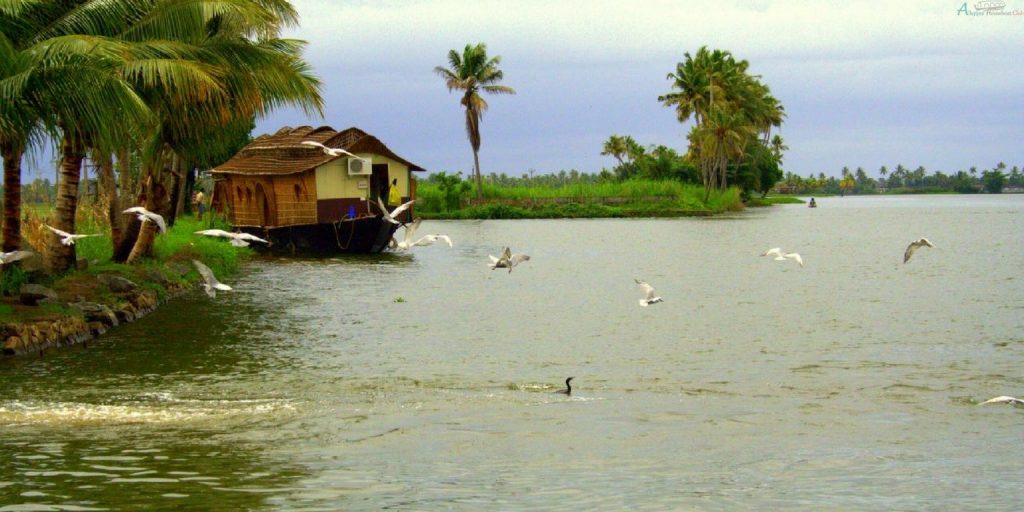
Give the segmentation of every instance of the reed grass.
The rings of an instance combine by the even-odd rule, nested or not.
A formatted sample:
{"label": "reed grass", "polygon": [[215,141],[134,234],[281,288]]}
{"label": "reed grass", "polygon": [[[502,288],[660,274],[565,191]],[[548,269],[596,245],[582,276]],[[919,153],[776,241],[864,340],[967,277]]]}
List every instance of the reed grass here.
{"label": "reed grass", "polygon": [[[507,201],[528,203],[532,200],[563,198],[569,200],[564,204],[541,204],[529,207],[523,204],[502,204],[496,203],[462,207],[453,211],[446,211],[444,193],[434,182],[420,182],[417,187],[417,212],[433,218],[544,218],[571,217],[616,217],[697,215],[739,210],[743,207],[739,189],[733,188],[722,191],[712,191],[707,202],[703,201],[705,192],[702,186],[667,180],[634,179],[618,182],[585,183],[579,182],[556,186],[501,186],[485,183],[483,187],[484,200]],[[626,202],[620,205],[606,205],[590,201],[602,198],[625,198]]]}
{"label": "reed grass", "polygon": [[[181,261],[191,266],[191,259],[198,259],[208,266],[219,276],[230,276],[238,271],[241,261],[255,253],[250,249],[231,246],[227,239],[196,235],[195,231],[213,228],[231,230],[230,223],[221,216],[209,213],[202,218],[187,215],[178,217],[166,234],[158,234],[154,243],[153,260],[141,262],[142,268],[156,268],[170,261]],[[112,262],[113,248],[109,223],[104,210],[95,204],[81,204],[76,213],[76,231],[81,234],[98,234],[102,236],[82,238],[75,243],[76,256],[90,261],[89,273],[116,272],[127,275],[132,274],[134,266]],[[24,209],[26,221],[21,225],[24,244],[44,255],[50,239],[48,238],[58,236],[43,225],[52,225],[54,209],[52,205],[34,204]]]}

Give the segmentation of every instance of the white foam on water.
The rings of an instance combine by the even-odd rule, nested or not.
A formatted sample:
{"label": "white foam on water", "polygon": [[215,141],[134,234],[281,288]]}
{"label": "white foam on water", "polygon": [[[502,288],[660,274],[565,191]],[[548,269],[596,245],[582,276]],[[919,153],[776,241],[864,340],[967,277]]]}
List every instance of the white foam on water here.
{"label": "white foam on water", "polygon": [[177,424],[224,420],[234,418],[244,419],[250,417],[295,412],[295,407],[290,401],[273,399],[263,400],[246,399],[242,400],[181,400],[164,393],[147,395],[150,400],[110,404],[98,404],[75,402],[48,402],[12,401],[0,403],[0,425],[41,424],[65,425],[114,424]]}

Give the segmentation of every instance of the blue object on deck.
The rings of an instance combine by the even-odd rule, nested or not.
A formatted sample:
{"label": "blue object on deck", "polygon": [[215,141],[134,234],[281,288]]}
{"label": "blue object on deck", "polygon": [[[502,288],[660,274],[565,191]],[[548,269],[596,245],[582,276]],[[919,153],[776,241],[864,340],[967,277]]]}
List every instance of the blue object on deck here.
{"label": "blue object on deck", "polygon": [[356,213],[354,205],[350,205],[349,211],[349,215],[348,213],[350,219],[355,219],[356,217]]}

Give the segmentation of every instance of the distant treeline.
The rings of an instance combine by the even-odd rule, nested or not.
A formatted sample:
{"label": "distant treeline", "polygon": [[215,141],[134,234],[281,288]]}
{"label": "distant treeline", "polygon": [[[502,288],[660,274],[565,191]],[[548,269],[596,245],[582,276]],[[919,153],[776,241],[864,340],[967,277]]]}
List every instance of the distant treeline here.
{"label": "distant treeline", "polygon": [[900,164],[890,171],[886,166],[879,167],[877,177],[871,177],[861,166],[852,172],[847,166],[841,170],[841,177],[826,177],[823,171],[817,177],[809,174],[806,178],[787,172],[776,188],[780,193],[811,194],[817,193],[835,194],[918,193],[941,193],[945,192],[962,193],[1000,193],[1004,191],[1024,191],[1024,174],[1017,165],[1008,170],[1005,162],[1000,162],[992,168],[980,171],[975,167],[948,174],[938,170],[929,174],[922,165],[912,170]]}

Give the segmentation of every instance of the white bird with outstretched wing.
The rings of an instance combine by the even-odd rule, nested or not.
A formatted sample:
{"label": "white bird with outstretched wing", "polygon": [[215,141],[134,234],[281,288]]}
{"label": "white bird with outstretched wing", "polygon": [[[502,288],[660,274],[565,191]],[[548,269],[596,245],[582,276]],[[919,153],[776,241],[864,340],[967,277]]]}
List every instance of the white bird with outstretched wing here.
{"label": "white bird with outstretched wing", "polygon": [[923,237],[910,243],[905,250],[903,262],[905,264],[912,256],[917,249],[921,247],[925,247],[934,248],[935,246],[927,239]]}
{"label": "white bird with outstretched wing", "polygon": [[414,241],[412,239],[421,222],[421,218],[417,218],[411,223],[405,225],[405,232],[403,240],[399,241],[393,240],[392,247],[402,250],[407,250],[416,246],[426,246],[431,245],[439,240],[444,240],[450,247],[454,246],[451,240],[447,235],[439,234],[434,234],[426,235]]}
{"label": "white bird with outstretched wing", "polygon": [[13,251],[0,253],[0,265],[4,265],[28,258],[28,257],[38,254],[32,251],[20,250]]}
{"label": "white bird with outstretched wing", "polygon": [[238,247],[244,247],[250,245],[250,242],[259,242],[270,245],[270,242],[251,234],[242,232],[230,232],[218,229],[208,229],[195,232],[197,234],[208,236],[229,238],[231,245]]}
{"label": "white bird with outstretched wing", "polygon": [[45,224],[42,225],[61,237],[61,243],[67,246],[74,245],[77,239],[88,237],[101,236],[100,234],[72,234]]}
{"label": "white bird with outstretched wing", "polygon": [[651,304],[663,302],[662,296],[655,296],[653,287],[645,281],[638,279],[633,280],[639,285],[644,296],[638,300],[640,306],[645,307]]}
{"label": "white bird with outstretched wing", "polygon": [[331,148],[324,145],[320,143],[315,141],[307,140],[300,143],[304,145],[320,148],[325,154],[332,156],[338,156],[347,155],[356,158],[363,159],[350,152],[340,148]]}
{"label": "white bird with outstretched wing", "polygon": [[143,207],[139,206],[135,207],[129,208],[123,211],[123,213],[131,213],[136,214],[138,219],[142,222],[152,222],[156,224],[161,233],[167,233],[167,227],[164,219],[161,215],[149,211]]}
{"label": "white bird with outstretched wing", "polygon": [[197,260],[192,259],[192,261],[203,280],[202,286],[207,294],[212,298],[216,297],[216,290],[227,291],[233,290],[230,286],[219,282],[214,275],[212,270],[204,264]]}
{"label": "white bird with outstretched wing", "polygon": [[414,204],[417,201],[414,199],[400,205],[393,210],[389,211],[379,196],[377,199],[377,204],[385,220],[394,224],[401,224],[401,222],[396,218]]}

